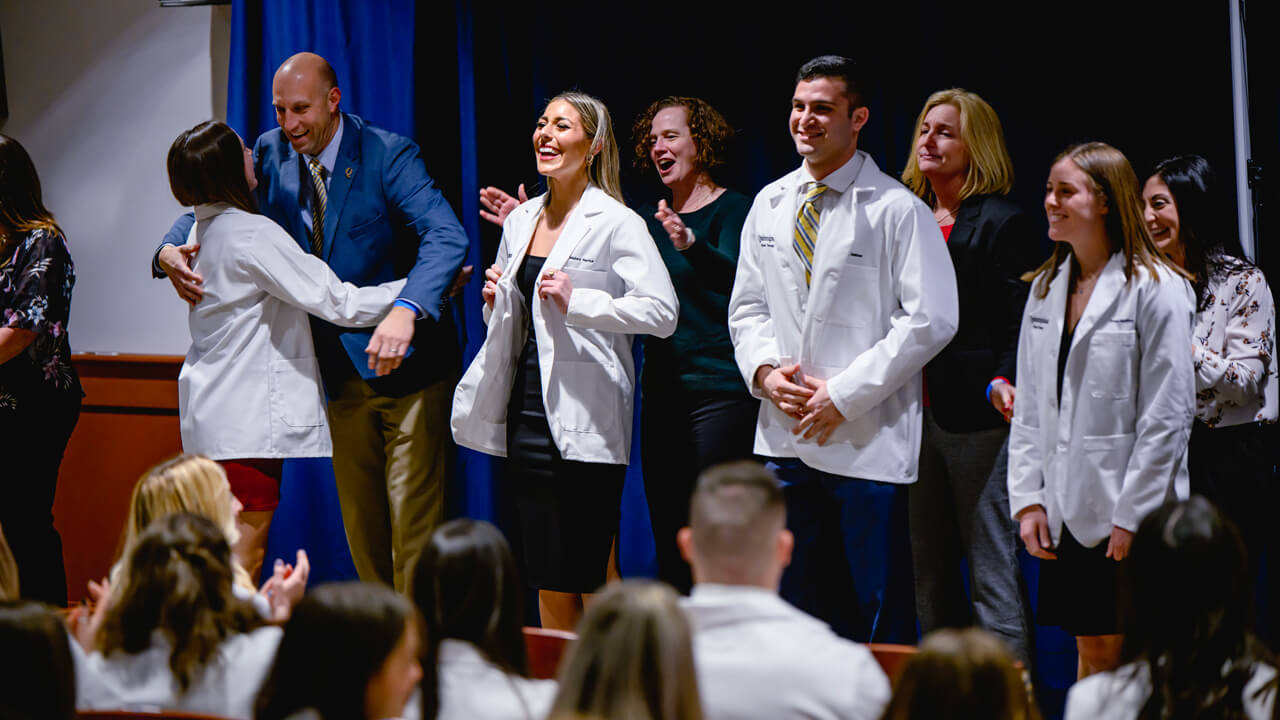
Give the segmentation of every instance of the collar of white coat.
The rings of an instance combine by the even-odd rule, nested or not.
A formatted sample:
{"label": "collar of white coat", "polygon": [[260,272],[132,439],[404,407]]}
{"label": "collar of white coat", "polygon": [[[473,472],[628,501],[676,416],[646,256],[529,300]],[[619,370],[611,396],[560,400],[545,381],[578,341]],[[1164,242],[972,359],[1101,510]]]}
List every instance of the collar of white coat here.
{"label": "collar of white coat", "polygon": [[[577,204],[566,220],[560,236],[544,264],[547,269],[559,269],[578,243],[590,229],[593,218],[621,204],[594,184],[588,184]],[[520,237],[520,244],[512,254],[512,267],[519,267],[531,243],[535,222],[547,199],[547,192],[517,207],[509,219],[511,232]]]}
{"label": "collar of white coat", "polygon": [[[879,173],[879,168],[866,152],[858,150],[845,164],[825,177],[821,182],[831,190],[841,194],[845,193],[852,187],[856,189],[870,188],[874,177]],[[774,197],[780,197],[790,192],[795,192],[806,183],[814,181],[806,165],[802,163],[800,167],[777,181],[774,186]]]}
{"label": "collar of white coat", "polygon": [[[1073,332],[1072,348],[1093,328],[1101,314],[1111,307],[1126,282],[1124,274],[1124,264],[1125,260],[1123,252],[1115,252],[1110,257],[1101,272],[1084,311]],[[1060,265],[1051,287],[1049,295],[1046,299],[1052,309],[1056,324],[1064,321],[1066,304],[1069,292],[1072,256],[1067,256]],[[1144,272],[1138,266],[1134,272]]]}
{"label": "collar of white coat", "polygon": [[222,213],[228,210],[237,210],[234,206],[225,202],[217,202],[198,205],[194,207],[194,214],[197,222],[209,219]]}
{"label": "collar of white coat", "polygon": [[808,620],[819,625],[823,623],[788,604],[774,591],[760,587],[709,583],[698,583],[693,588],[689,597],[682,601],[682,605],[690,614],[695,626],[695,630],[727,625],[770,619]]}
{"label": "collar of white coat", "polygon": [[453,664],[480,665],[493,665],[474,644],[469,642],[453,638],[442,639],[439,646],[439,662]]}

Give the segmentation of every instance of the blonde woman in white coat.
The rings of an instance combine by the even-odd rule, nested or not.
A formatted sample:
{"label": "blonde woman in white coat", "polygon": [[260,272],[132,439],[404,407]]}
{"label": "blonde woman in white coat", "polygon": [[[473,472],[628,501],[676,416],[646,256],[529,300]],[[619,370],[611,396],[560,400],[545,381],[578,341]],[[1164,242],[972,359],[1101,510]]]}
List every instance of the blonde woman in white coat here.
{"label": "blonde woman in white coat", "polygon": [[603,584],[614,565],[611,552],[618,527],[620,498],[630,446],[634,377],[630,335],[642,333],[666,337],[676,328],[677,302],[667,271],[642,219],[622,204],[618,178],[618,154],[606,107],[597,99],[580,93],[564,93],[551,100],[534,128],[533,143],[539,172],[547,178],[548,193],[520,205],[507,217],[495,264],[487,270],[484,293],[487,339],[455,391],[452,421],[453,437],[461,445],[506,458],[518,528],[514,541],[527,582],[538,589],[542,626],[572,630],[587,596]]}
{"label": "blonde woman in white coat", "polygon": [[308,315],[350,327],[375,325],[388,313],[404,280],[362,288],[340,281],[323,260],[303,250],[287,232],[258,212],[252,190],[257,184],[251,155],[235,132],[222,122],[208,121],[178,135],[170,149],[167,161],[171,190],[181,204],[195,207],[196,223],[183,250],[203,279],[204,297],[188,311],[192,343],[179,376],[180,426],[184,452],[204,455],[223,464],[234,493],[246,507],[240,522],[241,539],[235,553],[252,576],[260,566],[270,520],[276,501],[283,457],[329,457],[332,449]]}
{"label": "blonde woman in white coat", "polygon": [[1009,487],[1011,510],[1029,552],[1041,560],[1039,623],[1059,625],[1076,637],[1081,676],[1116,667],[1122,638],[1116,617],[1117,575],[1141,518],[1168,500],[1188,496],[1186,449],[1194,408],[1194,379],[1189,353],[1194,306],[1192,292],[1183,272],[1165,261],[1145,229],[1137,178],[1123,154],[1102,142],[1068,147],[1053,164],[1044,196],[1050,238],[1058,242],[1050,259],[1031,274],[1032,288],[1023,317],[1018,350],[1019,389],[1010,436]]}

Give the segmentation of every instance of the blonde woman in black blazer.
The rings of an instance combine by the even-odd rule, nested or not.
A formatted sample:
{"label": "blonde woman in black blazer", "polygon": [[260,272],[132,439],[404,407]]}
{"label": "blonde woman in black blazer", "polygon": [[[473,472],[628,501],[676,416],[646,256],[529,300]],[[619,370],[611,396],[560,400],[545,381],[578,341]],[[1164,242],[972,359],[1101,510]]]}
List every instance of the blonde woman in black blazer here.
{"label": "blonde woman in black blazer", "polygon": [[[1014,178],[999,119],[992,108],[976,94],[957,88],[932,94],[919,115],[916,139],[902,180],[931,207],[945,237],[956,274],[959,302],[959,328],[953,340],[925,368],[926,403],[918,482],[909,488],[910,530],[916,581],[916,604],[922,632],[976,624],[1000,636],[1021,660],[1030,662],[1028,610],[1016,557],[1017,533],[1009,514],[1003,467],[1007,460],[1007,422],[1013,406],[1017,342],[1027,290],[1019,275],[1037,266],[1043,253],[1028,218],[1006,197]],[[961,557],[968,558],[973,602],[965,596]]]}

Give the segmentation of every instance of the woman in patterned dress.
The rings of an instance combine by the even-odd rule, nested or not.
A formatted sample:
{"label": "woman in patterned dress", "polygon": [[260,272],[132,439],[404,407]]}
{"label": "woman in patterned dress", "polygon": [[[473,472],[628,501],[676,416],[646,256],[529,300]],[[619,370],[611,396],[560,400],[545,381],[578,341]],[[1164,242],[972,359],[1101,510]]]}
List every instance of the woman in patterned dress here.
{"label": "woman in patterned dress", "polygon": [[30,156],[15,139],[0,134],[0,384],[0,453],[7,464],[0,482],[0,522],[18,565],[21,595],[59,606],[65,605],[67,593],[60,538],[53,524],[52,508],[61,457],[80,413],[82,393],[78,377],[71,363],[67,329],[75,271],[65,238],[52,214],[43,205],[39,180]]}

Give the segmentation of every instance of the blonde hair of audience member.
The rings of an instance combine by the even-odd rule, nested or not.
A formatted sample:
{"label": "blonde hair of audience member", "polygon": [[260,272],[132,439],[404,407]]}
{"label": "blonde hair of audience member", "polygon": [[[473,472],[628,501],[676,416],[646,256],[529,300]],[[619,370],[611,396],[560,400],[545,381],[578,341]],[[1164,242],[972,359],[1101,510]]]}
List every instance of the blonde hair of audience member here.
{"label": "blonde hair of audience member", "polygon": [[559,673],[560,688],[549,717],[555,720],[574,718],[608,718],[612,720],[700,720],[702,715],[693,660],[689,625],[672,589],[654,581],[628,580],[608,585],[590,605],[580,624],[578,638],[570,648]]}
{"label": "blonde hair of audience member", "polygon": [[960,630],[946,629],[933,632],[924,639],[917,653],[908,660],[897,680],[893,696],[883,716],[884,720],[933,720],[982,718],[986,720],[1041,720],[1029,687],[1004,644],[990,633],[974,628]]}
{"label": "blonde hair of audience member", "polygon": [[753,586],[777,590],[783,570],[790,562],[794,539],[785,526],[786,520],[785,500],[777,479],[762,464],[752,461],[738,461],[715,466],[702,473],[691,499],[689,526],[678,531],[677,541],[685,558],[691,565],[695,582]]}
{"label": "blonde hair of audience member", "polygon": [[0,527],[0,601],[9,600],[17,600],[20,596],[19,575],[15,560],[5,538],[2,527]]}
{"label": "blonde hair of audience member", "polygon": [[[1053,165],[1067,158],[1087,176],[1094,192],[1105,204],[1105,231],[1111,253],[1124,252],[1126,281],[1132,277],[1135,267],[1140,265],[1158,281],[1157,267],[1164,266],[1183,278],[1191,279],[1187,272],[1169,260],[1159,251],[1151,237],[1144,218],[1144,208],[1138,179],[1126,157],[1116,148],[1101,142],[1090,142],[1071,146],[1056,157]],[[1073,254],[1072,246],[1065,242],[1057,242],[1050,257],[1040,267],[1023,275],[1023,280],[1034,283],[1033,290],[1038,298],[1045,298],[1062,261]]]}
{"label": "blonde hair of audience member", "polygon": [[[133,489],[123,545],[122,556],[127,554],[137,539],[153,521],[174,513],[187,512],[205,516],[222,529],[229,545],[235,545],[239,537],[236,521],[235,500],[224,470],[219,464],[202,455],[182,454],[154,466],[141,477]],[[232,556],[231,570],[235,584],[252,592],[257,592],[252,580],[237,558]],[[120,573],[118,577],[112,577],[113,584],[129,583],[128,574]]]}
{"label": "blonde hair of audience member", "polygon": [[[1001,123],[994,109],[977,94],[960,88],[953,88],[933,93],[927,100],[914,125],[918,133],[931,109],[944,104],[954,106],[960,114],[960,137],[969,156],[969,162],[965,181],[957,199],[961,201],[975,195],[994,194],[1007,195],[1012,189],[1014,176],[1012,163],[1006,147]],[[902,178],[902,182],[931,207],[936,205],[932,186],[919,167],[916,147],[913,142]]]}
{"label": "blonde hair of audience member", "polygon": [[171,647],[169,666],[181,690],[185,692],[192,684],[198,672],[217,655],[219,645],[232,634],[250,632],[263,622],[251,603],[236,598],[232,590],[231,551],[224,530],[203,514],[180,512],[159,518],[137,537],[125,560],[122,575],[130,580],[107,609],[95,647],[106,657],[117,650],[134,655],[151,647],[153,632],[161,631]]}
{"label": "blonde hair of audience member", "polygon": [[588,180],[619,202],[625,204],[621,190],[619,153],[612,126],[610,115],[605,105],[599,99],[581,92],[569,91],[558,94],[547,105],[558,100],[570,104],[579,114],[584,132],[592,138],[590,149],[594,156],[589,155],[587,170]]}

